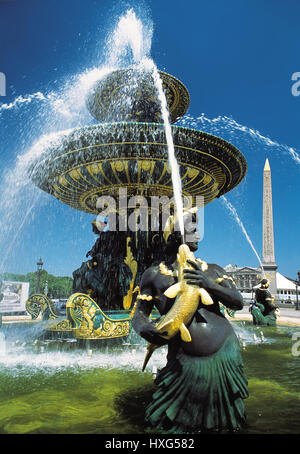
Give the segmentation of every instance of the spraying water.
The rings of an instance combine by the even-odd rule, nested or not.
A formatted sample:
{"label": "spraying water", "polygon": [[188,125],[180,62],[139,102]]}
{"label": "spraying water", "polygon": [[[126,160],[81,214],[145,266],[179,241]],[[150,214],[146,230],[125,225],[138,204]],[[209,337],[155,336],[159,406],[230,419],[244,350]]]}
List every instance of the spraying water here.
{"label": "spraying water", "polygon": [[34,100],[43,101],[47,101],[51,99],[52,95],[51,93],[47,95],[45,95],[41,92],[38,92],[31,94],[24,97],[20,95],[13,102],[9,103],[4,103],[0,105],[0,115],[3,111],[7,111],[12,109],[16,107],[20,107],[23,104],[28,104],[34,101]]}
{"label": "spraying water", "polygon": [[265,136],[258,131],[254,129],[239,123],[231,117],[225,116],[218,116],[214,118],[208,118],[203,112],[200,116],[195,118],[191,116],[187,115],[178,122],[183,126],[190,127],[197,129],[201,129],[212,134],[217,134],[221,132],[222,134],[227,133],[231,138],[235,132],[240,132],[248,136],[255,141],[258,141],[264,145],[280,152],[280,154],[284,153],[289,155],[296,164],[300,165],[300,152],[294,148],[285,144],[282,144]]}
{"label": "spraying water", "polygon": [[179,225],[180,230],[182,238],[184,244],[184,230],[183,211],[182,192],[181,181],[178,163],[176,159],[171,127],[169,117],[169,113],[168,111],[166,97],[164,93],[161,79],[159,73],[155,64],[153,62],[153,78],[158,91],[162,114],[166,137],[168,152],[169,162],[171,169],[172,182],[173,186],[173,190]]}
{"label": "spraying water", "polygon": [[222,196],[221,199],[224,203],[226,207],[231,215],[239,225],[249,244],[256,256],[259,262],[262,271],[264,275],[265,277],[265,275],[261,260],[249,236],[240,218],[239,217],[237,212],[235,208],[228,200],[225,196]]}
{"label": "spraying water", "polygon": [[144,23],[139,19],[137,17],[134,11],[130,8],[123,17],[121,17],[112,33],[108,37],[106,45],[108,49],[107,54],[106,65],[109,67],[118,67],[116,68],[126,67],[133,63],[137,64],[142,61],[145,57],[149,57],[151,48],[153,29],[153,25],[151,21]]}
{"label": "spraying water", "polygon": [[0,331],[0,358],[5,356],[6,354],[6,342],[4,333]]}
{"label": "spraying water", "polygon": [[157,68],[153,60],[149,57],[151,46],[153,29],[152,24],[145,26],[136,16],[133,10],[129,10],[120,20],[117,26],[108,41],[111,49],[108,60],[109,67],[122,66],[122,60],[126,54],[126,49],[130,48],[131,50],[134,63],[143,68],[143,70],[152,72],[155,86],[157,90],[160,103],[167,144],[169,160],[171,171],[174,196],[180,231],[183,238],[184,234],[183,209],[181,183],[178,163],[175,154],[172,132],[170,123],[166,97],[163,88],[161,79]]}
{"label": "spraying water", "polygon": [[[10,166],[4,170],[0,183],[1,198],[0,203],[0,248],[2,252],[0,258],[0,272],[4,271],[6,262],[16,242],[20,241],[20,235],[24,226],[37,215],[36,211],[49,201],[49,197],[37,189],[32,183],[28,175],[28,170],[33,161],[40,161],[50,144],[59,147],[61,140],[65,137],[75,128],[92,125],[94,121],[86,106],[86,99],[95,84],[113,70],[121,67],[136,64],[150,52],[152,33],[152,23],[148,22],[146,26],[136,17],[133,11],[129,10],[120,20],[108,38],[105,63],[100,67],[96,66],[81,73],[68,77],[68,81],[55,91],[44,93],[40,91],[26,96],[18,96],[14,101],[0,105],[0,119],[6,113],[13,112],[20,116],[19,123],[22,127],[20,138],[16,146],[19,151],[14,167]],[[23,106],[29,106],[38,112],[30,118],[22,118]]]}

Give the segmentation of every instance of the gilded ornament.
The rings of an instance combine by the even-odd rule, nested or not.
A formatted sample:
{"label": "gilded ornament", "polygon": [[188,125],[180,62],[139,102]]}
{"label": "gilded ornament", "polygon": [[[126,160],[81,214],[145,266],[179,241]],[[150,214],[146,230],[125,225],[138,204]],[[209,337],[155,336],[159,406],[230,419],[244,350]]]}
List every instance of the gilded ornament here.
{"label": "gilded ornament", "polygon": [[105,314],[91,297],[85,294],[79,293],[74,293],[69,299],[66,305],[68,318],[73,326],[73,333],[76,338],[96,339],[113,338],[127,336],[130,330],[130,317],[119,319],[114,319]]}
{"label": "gilded ornament", "polygon": [[152,301],[153,297],[150,295],[143,294],[139,294],[137,297],[137,300],[141,300]]}
{"label": "gilded ornament", "polygon": [[137,272],[138,265],[136,259],[135,261],[129,244],[131,240],[128,236],[127,241],[127,254],[125,260],[124,258],[124,263],[129,267],[132,273],[132,279],[130,283],[130,287],[128,291],[127,295],[124,296],[123,301],[123,308],[126,310],[131,308],[133,295],[138,289],[138,287],[137,286],[134,290],[134,285]]}
{"label": "gilded ornament", "polygon": [[164,262],[161,262],[159,266],[159,269],[161,274],[169,276],[178,277],[178,272],[177,270],[173,270],[173,271],[167,268]]}
{"label": "gilded ornament", "polygon": [[236,284],[232,277],[231,276],[223,275],[223,276],[216,279],[216,283],[220,283],[219,284],[225,279],[232,281],[232,282],[236,287]]}

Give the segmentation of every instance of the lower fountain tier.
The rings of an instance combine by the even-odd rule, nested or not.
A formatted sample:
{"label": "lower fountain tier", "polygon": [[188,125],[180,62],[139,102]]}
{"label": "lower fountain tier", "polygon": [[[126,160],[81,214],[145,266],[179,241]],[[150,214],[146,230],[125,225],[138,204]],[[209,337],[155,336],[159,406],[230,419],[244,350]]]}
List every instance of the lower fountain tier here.
{"label": "lower fountain tier", "polygon": [[[48,146],[30,168],[30,176],[37,186],[73,208],[89,213],[97,214],[96,202],[99,197],[109,195],[118,200],[119,188],[126,188],[128,197],[142,195],[147,198],[154,196],[173,196],[173,190],[164,125],[156,123],[124,123],[108,123],[73,130],[60,135],[58,141]],[[175,152],[180,169],[183,196],[193,196],[193,205],[197,196],[204,196],[204,205],[226,193],[239,184],[245,175],[247,167],[245,158],[234,146],[224,140],[203,132],[180,127],[172,126],[172,132]]]}

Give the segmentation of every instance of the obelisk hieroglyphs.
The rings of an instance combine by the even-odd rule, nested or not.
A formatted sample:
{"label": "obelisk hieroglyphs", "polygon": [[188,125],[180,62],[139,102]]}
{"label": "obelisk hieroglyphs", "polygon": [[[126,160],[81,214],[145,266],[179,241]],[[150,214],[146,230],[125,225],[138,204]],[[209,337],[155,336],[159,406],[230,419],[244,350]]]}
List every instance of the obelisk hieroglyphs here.
{"label": "obelisk hieroglyphs", "polygon": [[267,278],[270,282],[270,291],[273,296],[277,296],[276,274],[277,265],[275,263],[274,237],[273,220],[272,193],[271,171],[268,159],[266,159],[263,175],[263,267]]}

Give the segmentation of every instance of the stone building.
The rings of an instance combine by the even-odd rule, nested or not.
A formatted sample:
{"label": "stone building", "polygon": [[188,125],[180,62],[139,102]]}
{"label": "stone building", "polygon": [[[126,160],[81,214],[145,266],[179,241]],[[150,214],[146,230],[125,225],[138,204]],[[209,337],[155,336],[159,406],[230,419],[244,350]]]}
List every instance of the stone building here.
{"label": "stone building", "polygon": [[[263,277],[260,267],[256,268],[250,267],[249,266],[239,267],[236,265],[233,266],[230,264],[224,267],[227,275],[233,279],[238,289],[242,294],[245,301],[253,299],[255,291],[260,282]],[[276,271],[275,277],[276,293],[272,293],[276,302],[291,303],[295,303],[297,299],[297,292],[298,294],[298,300],[300,305],[300,282],[284,276],[280,273]]]}
{"label": "stone building", "polygon": [[247,266],[239,267],[236,265],[232,266],[230,264],[224,267],[226,274],[230,276],[234,281],[239,291],[243,293],[251,293],[254,287],[258,285],[261,279],[261,268],[255,268]]}

